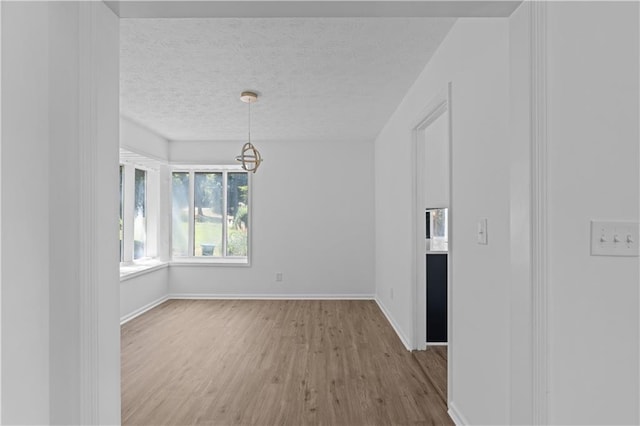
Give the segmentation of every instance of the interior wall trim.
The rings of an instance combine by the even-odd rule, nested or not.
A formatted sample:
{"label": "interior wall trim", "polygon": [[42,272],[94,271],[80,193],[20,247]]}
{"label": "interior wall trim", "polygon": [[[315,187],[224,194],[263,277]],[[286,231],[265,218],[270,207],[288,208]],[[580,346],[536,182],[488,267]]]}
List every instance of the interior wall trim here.
{"label": "interior wall trim", "polygon": [[252,294],[235,294],[213,293],[169,293],[167,299],[192,299],[231,300],[235,299],[254,300],[375,300],[375,294],[267,294],[269,293],[260,294],[256,293]]}
{"label": "interior wall trim", "polygon": [[542,1],[530,2],[531,12],[530,16],[531,46],[531,139],[531,181],[532,185],[531,216],[532,296],[532,347],[533,373],[532,394],[533,424],[544,425],[548,423],[548,365],[549,361],[548,340],[549,321],[548,316],[548,286],[549,280],[548,237],[548,140],[547,51],[547,4]]}
{"label": "interior wall trim", "polygon": [[170,298],[166,295],[165,295],[141,307],[130,313],[125,315],[120,318],[120,324],[121,326],[139,316],[147,312],[163,303]]}
{"label": "interior wall trim", "polygon": [[389,312],[380,298],[375,297],[375,301],[387,320],[394,330],[396,334],[399,338],[407,350],[408,351],[412,351],[412,346],[409,339],[404,334],[394,320],[392,315]]}
{"label": "interior wall trim", "polygon": [[[2,174],[1,172],[2,156],[1,152],[2,142],[2,102],[0,102],[0,242],[2,241],[1,235],[2,235],[1,227],[2,222],[1,215],[2,210],[1,183],[1,178]],[[2,318],[2,257],[1,250],[2,244],[0,243],[0,318]],[[2,383],[2,327],[0,327],[0,383]],[[2,6],[0,3],[0,46],[2,46]],[[2,93],[2,55],[0,53],[0,93]],[[0,424],[2,424],[2,386],[0,386]]]}
{"label": "interior wall trim", "polygon": [[[425,321],[426,313],[426,289],[424,284],[426,279],[423,265],[424,243],[419,222],[424,220],[423,215],[419,206],[423,204],[421,183],[422,179],[421,171],[423,170],[419,163],[423,156],[423,145],[421,141],[425,131],[432,123],[448,111],[449,107],[450,89],[450,84],[446,89],[441,91],[431,98],[424,108],[416,118],[412,127],[412,155],[415,160],[412,165],[412,203],[413,219],[412,223],[413,247],[412,272],[413,288],[413,316],[412,349],[426,350],[426,325]],[[451,134],[449,130],[449,146],[451,146]]]}
{"label": "interior wall trim", "polygon": [[147,312],[168,300],[178,299],[187,300],[286,300],[376,300],[375,294],[256,294],[230,294],[208,293],[169,293],[139,308],[120,317],[120,326],[135,318]]}
{"label": "interior wall trim", "polygon": [[99,265],[96,230],[99,225],[96,221],[97,215],[97,184],[95,174],[97,163],[97,125],[96,60],[94,56],[94,50],[97,40],[96,30],[97,18],[94,2],[80,2],[78,6],[79,56],[79,110],[78,114],[79,132],[79,161],[78,170],[80,219],[79,228],[79,257],[78,261],[81,293],[80,320],[80,423],[87,425],[99,424],[99,361],[98,356],[99,328],[98,273]]}
{"label": "interior wall trim", "polygon": [[120,326],[160,305],[168,300],[232,300],[236,299],[247,300],[376,300],[375,295],[371,294],[339,294],[323,295],[319,294],[313,295],[273,295],[259,294],[245,295],[247,294],[237,295],[203,294],[176,293],[163,296],[127,314],[120,317]]}
{"label": "interior wall trim", "polygon": [[451,418],[455,424],[457,426],[463,426],[471,424],[467,421],[467,420],[457,408],[457,407],[454,402],[450,401],[448,405],[449,405],[448,413]]}
{"label": "interior wall trim", "polygon": [[[412,155],[414,159],[412,166],[412,223],[413,247],[412,251],[413,311],[413,325],[411,345],[411,349],[425,350],[427,346],[426,339],[426,273],[424,255],[424,234],[420,232],[421,228],[420,222],[424,223],[424,213],[420,206],[424,205],[421,184],[423,170],[418,162],[424,157],[423,152],[424,146],[420,142],[425,130],[436,120],[444,114],[448,114],[448,149],[449,163],[448,167],[449,193],[449,209],[448,228],[449,244],[447,268],[447,343],[447,359],[453,359],[453,350],[454,346],[452,308],[453,259],[453,225],[455,212],[453,202],[453,116],[452,104],[453,83],[449,81],[444,88],[431,99],[417,117],[412,128]],[[452,400],[453,392],[453,364],[448,362],[447,375],[447,401]]]}

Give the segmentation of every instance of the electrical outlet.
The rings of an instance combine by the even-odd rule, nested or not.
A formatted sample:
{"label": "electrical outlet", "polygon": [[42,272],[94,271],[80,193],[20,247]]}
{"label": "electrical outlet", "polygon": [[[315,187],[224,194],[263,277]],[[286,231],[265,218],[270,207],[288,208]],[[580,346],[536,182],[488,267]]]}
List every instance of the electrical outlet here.
{"label": "electrical outlet", "polygon": [[282,272],[278,272],[275,274],[275,278],[276,282],[282,282],[283,280],[283,274]]}

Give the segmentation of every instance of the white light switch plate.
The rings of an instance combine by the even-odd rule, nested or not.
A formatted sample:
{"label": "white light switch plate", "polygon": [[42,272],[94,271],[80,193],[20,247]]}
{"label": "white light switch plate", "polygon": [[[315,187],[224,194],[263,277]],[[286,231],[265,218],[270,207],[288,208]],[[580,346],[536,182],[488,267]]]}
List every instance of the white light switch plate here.
{"label": "white light switch plate", "polygon": [[477,243],[483,245],[487,245],[488,243],[488,237],[487,220],[485,217],[484,219],[480,219],[477,224]]}
{"label": "white light switch plate", "polygon": [[639,228],[639,224],[635,222],[629,222],[591,221],[591,255],[596,256],[639,256],[640,252],[639,247],[639,241],[640,237]]}

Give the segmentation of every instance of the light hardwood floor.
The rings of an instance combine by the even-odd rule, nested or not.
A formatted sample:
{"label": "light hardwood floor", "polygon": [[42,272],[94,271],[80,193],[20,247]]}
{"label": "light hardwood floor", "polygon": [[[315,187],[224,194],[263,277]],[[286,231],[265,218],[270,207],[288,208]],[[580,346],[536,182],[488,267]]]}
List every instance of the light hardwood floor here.
{"label": "light hardwood floor", "polygon": [[210,300],[171,300],[122,326],[122,424],[127,425],[338,425],[451,424],[439,389],[429,380],[412,354],[405,349],[374,301],[292,301]]}

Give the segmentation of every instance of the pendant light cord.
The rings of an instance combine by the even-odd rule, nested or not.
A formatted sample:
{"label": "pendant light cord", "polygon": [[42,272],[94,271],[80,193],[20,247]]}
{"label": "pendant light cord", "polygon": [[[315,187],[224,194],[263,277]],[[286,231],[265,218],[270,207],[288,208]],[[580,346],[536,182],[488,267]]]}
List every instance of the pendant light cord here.
{"label": "pendant light cord", "polygon": [[250,139],[251,133],[251,102],[248,102],[248,142],[251,143],[251,137]]}

